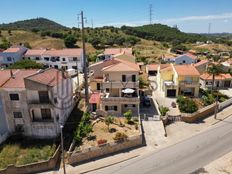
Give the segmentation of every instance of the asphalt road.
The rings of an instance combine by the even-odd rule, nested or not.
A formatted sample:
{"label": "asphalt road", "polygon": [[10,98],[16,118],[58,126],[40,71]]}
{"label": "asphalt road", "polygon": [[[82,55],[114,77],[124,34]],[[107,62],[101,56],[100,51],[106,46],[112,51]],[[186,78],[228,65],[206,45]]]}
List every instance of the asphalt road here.
{"label": "asphalt road", "polygon": [[218,158],[226,154],[232,150],[232,117],[231,117],[213,126],[209,129],[190,138],[176,144],[147,155],[148,156],[143,156],[109,167],[93,172],[95,174],[187,174],[191,173],[213,161]]}

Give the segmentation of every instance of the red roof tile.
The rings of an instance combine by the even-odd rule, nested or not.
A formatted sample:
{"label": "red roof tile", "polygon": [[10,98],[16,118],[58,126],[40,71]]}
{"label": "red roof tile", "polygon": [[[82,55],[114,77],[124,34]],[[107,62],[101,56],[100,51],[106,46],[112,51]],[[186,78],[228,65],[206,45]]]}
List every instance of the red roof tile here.
{"label": "red roof tile", "polygon": [[197,69],[192,65],[187,64],[185,65],[174,65],[174,69],[175,69],[178,75],[189,76],[200,76],[200,75]]}
{"label": "red roof tile", "polygon": [[[232,79],[232,76],[229,74],[223,74],[222,72],[222,74],[215,76],[215,80],[219,80]],[[214,76],[207,73],[205,73],[201,75],[200,78],[204,80],[212,80],[213,77]]]}
{"label": "red roof tile", "polygon": [[82,53],[82,49],[70,48],[69,49],[53,50],[47,50],[47,51],[43,53],[43,55],[52,56],[66,56],[71,57],[80,56]]}
{"label": "red roof tile", "polygon": [[89,101],[90,104],[97,103],[97,104],[100,103],[100,93],[95,93],[91,94]]}
{"label": "red roof tile", "polygon": [[40,56],[47,50],[43,49],[36,49],[38,50],[34,49],[30,49],[29,51],[28,49],[25,55],[26,57],[33,56]]}

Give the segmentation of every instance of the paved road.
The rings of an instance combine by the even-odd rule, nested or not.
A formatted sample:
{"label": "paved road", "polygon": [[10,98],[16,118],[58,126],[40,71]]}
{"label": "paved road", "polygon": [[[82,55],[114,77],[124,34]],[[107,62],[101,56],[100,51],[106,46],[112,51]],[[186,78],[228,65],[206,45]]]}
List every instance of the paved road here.
{"label": "paved road", "polygon": [[224,155],[232,150],[232,118],[230,117],[207,130],[181,142],[156,152],[150,154],[146,156],[142,156],[138,158],[106,168],[93,172],[95,174],[152,174],[188,174],[204,166],[214,160]]}

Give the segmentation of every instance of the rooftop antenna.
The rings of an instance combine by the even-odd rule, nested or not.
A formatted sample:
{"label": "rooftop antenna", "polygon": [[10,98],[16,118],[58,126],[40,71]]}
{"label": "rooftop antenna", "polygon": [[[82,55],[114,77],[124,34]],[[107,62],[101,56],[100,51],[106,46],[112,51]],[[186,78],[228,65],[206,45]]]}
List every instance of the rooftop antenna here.
{"label": "rooftop antenna", "polygon": [[151,3],[149,6],[149,18],[150,24],[152,24],[153,12],[153,5]]}

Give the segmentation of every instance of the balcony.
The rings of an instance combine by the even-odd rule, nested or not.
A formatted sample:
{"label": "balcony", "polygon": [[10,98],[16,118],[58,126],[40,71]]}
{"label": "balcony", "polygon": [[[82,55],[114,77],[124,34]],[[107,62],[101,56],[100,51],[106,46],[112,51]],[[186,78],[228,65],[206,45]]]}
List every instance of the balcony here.
{"label": "balcony", "polygon": [[139,81],[134,82],[130,81],[125,82],[117,81],[108,81],[104,79],[103,80],[103,89],[110,88],[139,88]]}
{"label": "balcony", "polygon": [[125,103],[130,103],[128,104],[133,103],[137,103],[137,105],[140,101],[139,97],[135,96],[137,97],[114,97],[112,96],[108,93],[106,93],[101,99],[102,102],[105,103],[120,103],[124,104]]}
{"label": "balcony", "polygon": [[43,102],[38,101],[40,100],[31,100],[28,102],[29,108],[53,108],[54,105],[53,105],[51,101]]}
{"label": "balcony", "polygon": [[197,81],[181,81],[180,84],[181,87],[196,87],[200,85],[201,84]]}
{"label": "balcony", "polygon": [[177,85],[173,82],[175,81],[164,81],[164,86],[168,89],[173,89],[177,88]]}

